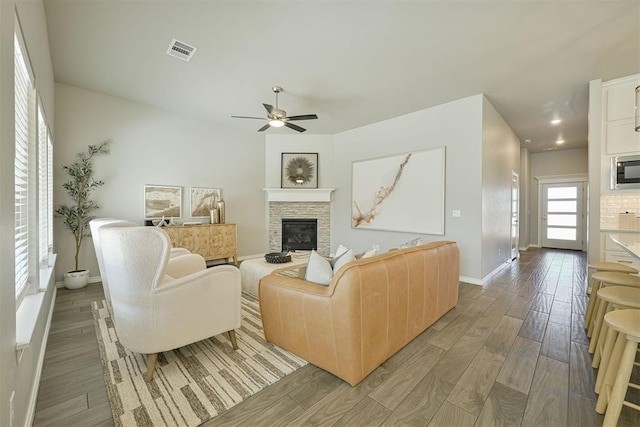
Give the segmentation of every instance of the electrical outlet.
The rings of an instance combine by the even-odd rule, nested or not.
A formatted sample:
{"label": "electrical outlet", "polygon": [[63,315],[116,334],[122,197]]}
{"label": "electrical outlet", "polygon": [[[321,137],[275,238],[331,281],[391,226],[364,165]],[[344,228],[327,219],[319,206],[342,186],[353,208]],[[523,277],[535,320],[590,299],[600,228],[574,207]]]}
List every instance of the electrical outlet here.
{"label": "electrical outlet", "polygon": [[9,427],[13,427],[14,425],[15,412],[14,408],[15,390],[11,392],[11,394],[9,402]]}
{"label": "electrical outlet", "polygon": [[498,252],[498,257],[502,256],[501,255],[501,250],[499,247]]}
{"label": "electrical outlet", "polygon": [[459,210],[452,210],[452,217],[461,217],[461,211]]}

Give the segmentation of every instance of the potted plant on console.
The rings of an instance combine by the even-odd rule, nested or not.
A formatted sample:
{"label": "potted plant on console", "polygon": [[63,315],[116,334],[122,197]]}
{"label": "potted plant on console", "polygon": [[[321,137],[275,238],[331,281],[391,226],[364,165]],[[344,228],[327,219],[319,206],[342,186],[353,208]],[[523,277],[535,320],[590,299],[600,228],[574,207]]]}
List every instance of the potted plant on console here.
{"label": "potted plant on console", "polygon": [[89,221],[94,218],[90,214],[100,207],[90,198],[91,192],[105,183],[94,179],[93,160],[95,156],[109,154],[109,141],[104,141],[98,145],[89,145],[87,151],[78,153],[74,162],[69,165],[62,165],[70,179],[62,185],[66,191],[72,203],[62,205],[55,210],[57,216],[61,217],[65,226],[73,235],[75,239],[75,270],[64,273],[64,284],[69,289],[79,289],[87,285],[89,276],[89,270],[79,268],[79,255],[84,237],[89,237]]}

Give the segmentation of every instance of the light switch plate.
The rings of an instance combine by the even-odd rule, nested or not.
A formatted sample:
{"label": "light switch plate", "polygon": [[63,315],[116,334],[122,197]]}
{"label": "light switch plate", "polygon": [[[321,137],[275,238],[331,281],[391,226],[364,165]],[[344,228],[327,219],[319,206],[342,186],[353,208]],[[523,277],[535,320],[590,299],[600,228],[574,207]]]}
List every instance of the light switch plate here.
{"label": "light switch plate", "polygon": [[459,210],[452,210],[452,217],[461,217],[461,211]]}

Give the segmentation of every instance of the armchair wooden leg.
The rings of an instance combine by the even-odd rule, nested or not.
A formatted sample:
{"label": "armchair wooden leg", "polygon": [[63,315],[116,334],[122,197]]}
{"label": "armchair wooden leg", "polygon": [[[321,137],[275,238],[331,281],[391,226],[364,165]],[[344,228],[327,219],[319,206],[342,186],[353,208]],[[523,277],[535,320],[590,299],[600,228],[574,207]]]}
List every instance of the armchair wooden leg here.
{"label": "armchair wooden leg", "polygon": [[229,331],[228,332],[229,338],[232,344],[232,348],[237,351],[238,347],[235,332],[235,330],[231,330]]}
{"label": "armchair wooden leg", "polygon": [[145,378],[145,382],[150,382],[153,378],[153,376],[156,364],[158,357],[158,353],[148,354],[147,368],[147,372]]}

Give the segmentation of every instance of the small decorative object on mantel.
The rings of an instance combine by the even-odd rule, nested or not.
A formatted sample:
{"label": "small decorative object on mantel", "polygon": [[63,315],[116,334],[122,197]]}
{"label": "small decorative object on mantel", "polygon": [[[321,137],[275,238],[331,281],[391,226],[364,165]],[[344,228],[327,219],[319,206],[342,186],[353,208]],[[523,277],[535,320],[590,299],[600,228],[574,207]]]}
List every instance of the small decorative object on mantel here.
{"label": "small decorative object on mantel", "polygon": [[265,254],[265,261],[269,263],[276,264],[286,263],[291,261],[291,255],[287,252],[274,252],[276,253],[271,253]]}
{"label": "small decorative object on mantel", "polygon": [[89,145],[87,151],[78,153],[75,161],[69,165],[63,165],[63,168],[69,177],[68,181],[62,184],[72,202],[68,205],[62,205],[55,210],[57,216],[61,217],[65,226],[73,235],[75,239],[75,270],[64,273],[64,284],[69,289],[78,289],[87,286],[89,275],[89,270],[79,268],[79,256],[84,237],[89,237],[89,221],[94,218],[90,214],[100,207],[90,198],[91,192],[105,183],[94,178],[93,160],[94,156],[109,154],[109,141],[104,141],[98,145]]}
{"label": "small decorative object on mantel", "polygon": [[318,153],[282,153],[281,174],[281,188],[318,188]]}

